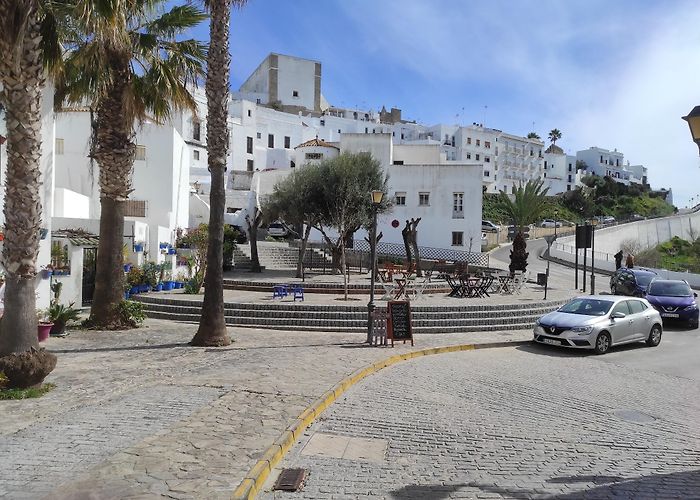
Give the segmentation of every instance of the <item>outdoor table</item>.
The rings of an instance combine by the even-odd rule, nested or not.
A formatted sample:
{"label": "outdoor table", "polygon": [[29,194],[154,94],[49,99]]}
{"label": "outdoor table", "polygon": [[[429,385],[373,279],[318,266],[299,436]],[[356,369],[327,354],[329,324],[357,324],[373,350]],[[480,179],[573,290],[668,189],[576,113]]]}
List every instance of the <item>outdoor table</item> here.
{"label": "outdoor table", "polygon": [[513,282],[510,276],[504,275],[506,276],[498,276],[498,280],[500,285],[500,293],[507,294],[511,294],[513,291],[512,286]]}

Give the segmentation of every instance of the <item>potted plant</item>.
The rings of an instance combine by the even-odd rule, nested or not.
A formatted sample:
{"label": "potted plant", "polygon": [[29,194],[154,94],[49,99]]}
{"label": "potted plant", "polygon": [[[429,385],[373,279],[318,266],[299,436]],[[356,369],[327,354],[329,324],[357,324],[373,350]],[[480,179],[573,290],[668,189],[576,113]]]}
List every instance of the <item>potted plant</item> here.
{"label": "potted plant", "polygon": [[175,277],[175,288],[179,288],[177,289],[183,288],[185,282],[189,279],[186,273],[182,271],[179,271]]}
{"label": "potted plant", "polygon": [[144,246],[143,242],[135,242],[134,245],[134,252],[138,253],[144,251]]}
{"label": "potted plant", "polygon": [[162,270],[162,266],[154,262],[146,262],[143,267],[144,282],[154,291],[162,291],[162,285],[160,282],[160,278]]}
{"label": "potted plant", "polygon": [[42,342],[48,339],[51,330],[53,326],[53,322],[50,321],[49,315],[47,310],[41,309],[43,310],[37,310],[38,332],[38,341]]}
{"label": "potted plant", "polygon": [[143,282],[143,273],[141,269],[135,266],[127,272],[126,281],[129,286],[129,293],[133,295],[134,294],[140,293],[140,286]]}
{"label": "potted plant", "polygon": [[162,283],[164,292],[165,291],[169,291],[173,289],[174,287],[174,283],[171,279],[171,273],[168,271],[164,271],[163,274]]}
{"label": "potted plant", "polygon": [[63,304],[53,303],[48,310],[48,318],[53,324],[50,330],[50,335],[53,336],[62,337],[66,336],[65,329],[68,321],[75,321],[79,319],[80,310],[74,308],[74,303],[72,302],[67,306]]}

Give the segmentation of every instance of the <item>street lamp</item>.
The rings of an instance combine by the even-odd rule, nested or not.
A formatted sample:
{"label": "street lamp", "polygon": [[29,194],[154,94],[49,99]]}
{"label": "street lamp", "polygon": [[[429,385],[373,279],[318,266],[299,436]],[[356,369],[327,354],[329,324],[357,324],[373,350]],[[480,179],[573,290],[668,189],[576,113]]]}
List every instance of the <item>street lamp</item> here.
{"label": "street lamp", "polygon": [[691,112],[686,116],[682,117],[682,119],[688,122],[688,123],[693,140],[698,146],[700,153],[700,106],[695,106]]}
{"label": "street lamp", "polygon": [[376,254],[377,212],[382,202],[384,193],[380,190],[373,190],[371,193],[372,223],[370,230],[370,255],[371,271],[370,298],[368,303],[367,338],[367,343],[371,345],[373,333],[373,314],[375,309],[374,300],[374,290],[376,278]]}
{"label": "street lamp", "polygon": [[554,232],[555,240],[557,235],[558,216],[558,210],[555,210],[554,213]]}

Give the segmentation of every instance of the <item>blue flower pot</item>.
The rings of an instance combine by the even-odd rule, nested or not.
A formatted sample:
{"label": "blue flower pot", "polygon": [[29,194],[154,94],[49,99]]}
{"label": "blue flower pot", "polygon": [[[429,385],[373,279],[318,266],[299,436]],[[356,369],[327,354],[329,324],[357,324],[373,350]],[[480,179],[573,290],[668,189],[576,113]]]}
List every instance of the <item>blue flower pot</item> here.
{"label": "blue flower pot", "polygon": [[143,245],[139,244],[135,244],[134,247],[134,252],[143,252]]}
{"label": "blue flower pot", "polygon": [[169,254],[167,255],[176,255],[177,253],[176,249],[174,248],[169,248],[167,253]]}
{"label": "blue flower pot", "polygon": [[124,292],[124,299],[127,300],[130,298],[130,290],[128,290]]}
{"label": "blue flower pot", "polygon": [[128,263],[130,264],[126,264],[122,267],[124,268],[124,272],[127,273],[131,270],[132,266],[132,264]]}
{"label": "blue flower pot", "polygon": [[169,291],[173,289],[174,287],[174,283],[171,281],[164,281],[162,284],[162,289],[165,291]]}
{"label": "blue flower pot", "polygon": [[179,289],[183,288],[184,284],[185,283],[181,282],[177,281],[176,283],[175,281],[175,288]]}
{"label": "blue flower pot", "polygon": [[162,291],[163,289],[163,285],[162,283],[158,283],[154,288],[153,286],[153,291]]}
{"label": "blue flower pot", "polygon": [[132,295],[138,294],[140,291],[140,287],[138,286],[133,286],[129,289],[129,293]]}
{"label": "blue flower pot", "polygon": [[150,288],[149,285],[145,284],[140,284],[139,287],[139,293],[143,293],[148,292]]}

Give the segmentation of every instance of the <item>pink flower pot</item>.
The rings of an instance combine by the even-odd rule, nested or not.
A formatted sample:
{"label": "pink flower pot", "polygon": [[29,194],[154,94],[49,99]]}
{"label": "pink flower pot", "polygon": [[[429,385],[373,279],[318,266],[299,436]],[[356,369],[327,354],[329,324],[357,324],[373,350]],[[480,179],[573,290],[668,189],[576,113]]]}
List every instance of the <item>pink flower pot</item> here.
{"label": "pink flower pot", "polygon": [[48,339],[50,334],[51,328],[53,327],[53,323],[41,323],[39,324],[38,325],[38,342],[42,342]]}

